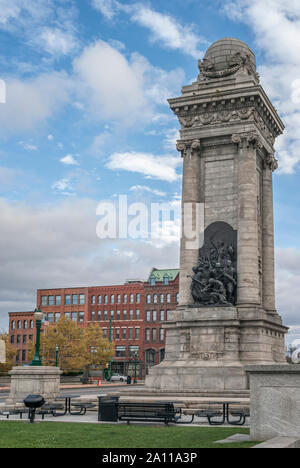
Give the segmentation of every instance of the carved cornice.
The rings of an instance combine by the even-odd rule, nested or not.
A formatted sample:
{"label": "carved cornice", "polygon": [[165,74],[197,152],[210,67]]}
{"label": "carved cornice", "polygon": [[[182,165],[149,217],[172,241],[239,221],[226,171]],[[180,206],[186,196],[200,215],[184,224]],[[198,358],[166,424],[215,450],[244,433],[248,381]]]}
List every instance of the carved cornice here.
{"label": "carved cornice", "polygon": [[185,157],[188,149],[190,149],[192,154],[195,153],[199,153],[201,149],[201,143],[200,139],[195,139],[191,140],[181,140],[177,141],[176,148],[179,152],[181,152],[182,157]]}

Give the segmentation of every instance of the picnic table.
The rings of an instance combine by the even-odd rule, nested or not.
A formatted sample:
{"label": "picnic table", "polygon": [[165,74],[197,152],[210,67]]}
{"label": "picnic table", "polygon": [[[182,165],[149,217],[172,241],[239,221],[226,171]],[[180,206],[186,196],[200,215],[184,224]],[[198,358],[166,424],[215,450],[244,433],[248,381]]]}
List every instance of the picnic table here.
{"label": "picnic table", "polygon": [[[210,425],[222,425],[225,423],[232,425],[245,425],[246,418],[250,416],[249,410],[241,409],[231,410],[229,409],[230,405],[235,405],[243,403],[243,402],[235,400],[233,401],[223,400],[221,401],[213,401],[209,403],[211,404],[218,405],[222,405],[222,411],[216,410],[210,409],[212,410],[201,410],[195,413],[195,416],[200,417],[207,417]],[[219,416],[223,418],[220,420],[212,419]],[[231,419],[230,415],[237,417],[240,419]]]}

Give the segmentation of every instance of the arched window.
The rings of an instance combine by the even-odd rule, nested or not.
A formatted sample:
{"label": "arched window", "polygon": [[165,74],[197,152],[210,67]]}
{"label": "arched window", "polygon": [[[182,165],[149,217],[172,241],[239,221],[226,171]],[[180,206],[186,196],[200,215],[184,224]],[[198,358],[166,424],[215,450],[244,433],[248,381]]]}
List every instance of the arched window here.
{"label": "arched window", "polygon": [[146,297],[146,303],[149,304],[151,303],[151,296],[149,293]]}
{"label": "arched window", "polygon": [[161,294],[160,297],[160,303],[164,303],[164,294]]}
{"label": "arched window", "polygon": [[158,296],[159,295],[155,294],[153,296],[153,303],[157,304],[158,300]]}
{"label": "arched window", "polygon": [[167,297],[167,303],[170,303],[171,301],[171,295],[169,292],[166,297]]}

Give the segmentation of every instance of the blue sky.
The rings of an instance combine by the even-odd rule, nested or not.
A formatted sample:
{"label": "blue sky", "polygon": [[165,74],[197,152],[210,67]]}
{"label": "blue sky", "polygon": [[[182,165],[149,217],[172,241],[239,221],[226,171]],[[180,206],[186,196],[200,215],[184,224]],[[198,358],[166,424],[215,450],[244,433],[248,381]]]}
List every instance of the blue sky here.
{"label": "blue sky", "polygon": [[274,178],[275,222],[277,270],[277,301],[279,311],[288,325],[298,325],[300,265],[299,214],[300,66],[298,47],[300,40],[300,7],[298,1],[270,0],[166,0],[162,1],[88,0],[0,0],[0,78],[6,82],[6,104],[0,104],[0,209],[2,214],[0,268],[1,291],[0,302],[0,329],[7,326],[7,311],[30,310],[34,307],[36,288],[118,283],[130,277],[145,278],[152,267],[178,267],[178,242],[169,232],[159,244],[135,240],[101,241],[96,236],[96,206],[101,200],[115,201],[118,194],[127,194],[130,202],[146,201],[179,203],[181,188],[181,159],[175,148],[179,125],[165,100],[180,95],[181,87],[194,81],[198,76],[197,60],[202,57],[211,43],[223,37],[236,37],[244,41],[255,51],[262,84],[286,125],[286,133],[275,143],[280,167]]}

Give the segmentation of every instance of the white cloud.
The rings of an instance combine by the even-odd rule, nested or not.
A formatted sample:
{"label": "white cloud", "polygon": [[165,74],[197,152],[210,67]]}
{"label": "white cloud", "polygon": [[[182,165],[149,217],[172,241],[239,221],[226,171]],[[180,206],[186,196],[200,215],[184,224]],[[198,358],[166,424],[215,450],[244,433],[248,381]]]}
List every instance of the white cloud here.
{"label": "white cloud", "polygon": [[73,189],[70,178],[63,178],[53,183],[51,187],[53,190],[59,192],[63,195],[68,195],[66,196],[74,195]]}
{"label": "white cloud", "polygon": [[60,159],[60,162],[66,165],[79,165],[78,161],[70,154],[69,154],[64,157]]}
{"label": "white cloud", "polygon": [[38,125],[45,122],[56,113],[68,102],[70,97],[71,83],[68,77],[65,73],[52,72],[48,74],[42,74],[32,79],[20,80],[22,79],[8,78],[6,81],[7,97],[5,105],[0,106],[0,125],[3,132],[11,131],[15,132],[34,129]]}
{"label": "white cloud", "polygon": [[147,178],[151,178],[173,182],[178,181],[180,177],[176,170],[180,163],[180,159],[177,157],[167,155],[161,156],[157,156],[148,153],[127,152],[123,153],[115,153],[111,155],[107,164],[106,167],[112,170],[122,170],[132,172],[142,173]]}
{"label": "white cloud", "polygon": [[151,193],[157,196],[164,197],[167,195],[166,192],[163,192],[159,190],[151,188],[152,187],[141,185],[137,185],[130,187],[130,191],[139,192],[145,191],[146,192]]}
{"label": "white cloud", "polygon": [[198,59],[203,56],[203,52],[200,48],[203,44],[208,45],[207,41],[195,32],[195,25],[182,25],[179,19],[174,17],[169,14],[164,14],[154,10],[140,2],[128,3],[121,3],[116,0],[92,0],[92,6],[101,12],[106,19],[111,20],[119,13],[122,12],[129,15],[131,21],[137,23],[141,26],[147,28],[150,32],[150,40],[157,43],[162,46],[169,49],[177,50]]}
{"label": "white cloud", "polygon": [[78,42],[74,35],[70,32],[61,30],[57,28],[50,28],[48,27],[43,29],[38,37],[33,42],[37,45],[42,45],[45,51],[51,55],[55,56],[62,55],[67,55],[77,48]]}
{"label": "white cloud", "polygon": [[30,151],[37,151],[37,146],[32,144],[33,143],[26,143],[22,141],[19,142],[19,143],[25,150]]}
{"label": "white cloud", "polygon": [[300,122],[299,107],[300,85],[300,58],[298,47],[300,40],[300,4],[298,0],[264,0],[228,0],[223,3],[226,14],[233,19],[244,22],[253,29],[258,49],[261,49],[264,53],[263,63],[258,70],[261,76],[262,84],[278,111],[281,118],[286,125],[285,134],[278,139],[275,147],[278,153],[280,173],[293,173],[299,167],[300,159],[300,154],[298,149],[300,145]]}
{"label": "white cloud", "polygon": [[85,48],[81,56],[74,60],[74,69],[77,76],[77,90],[88,103],[93,115],[103,120],[111,119],[120,123],[126,127],[151,121],[155,113],[155,105],[166,104],[166,100],[173,92],[177,92],[185,76],[181,68],[167,72],[150,64],[146,58],[136,53],[132,54],[128,60],[120,51],[103,41],[99,41]]}
{"label": "white cloud", "polygon": [[49,134],[47,138],[48,138],[49,141],[53,141],[54,140],[54,136],[51,134]]}

